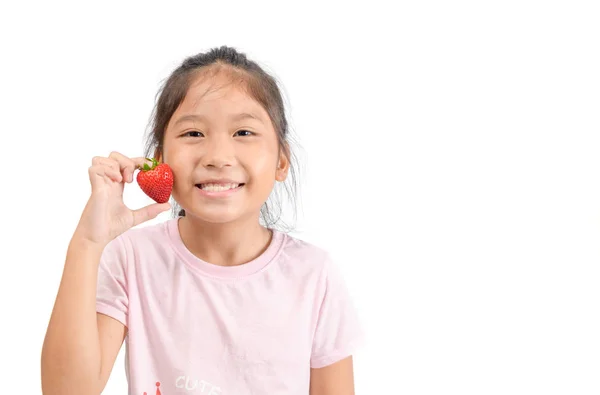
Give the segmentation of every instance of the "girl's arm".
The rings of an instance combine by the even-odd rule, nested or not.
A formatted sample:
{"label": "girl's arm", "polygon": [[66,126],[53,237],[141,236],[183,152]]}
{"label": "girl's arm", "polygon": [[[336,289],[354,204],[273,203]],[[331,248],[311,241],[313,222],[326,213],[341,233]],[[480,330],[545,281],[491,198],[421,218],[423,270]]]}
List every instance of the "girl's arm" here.
{"label": "girl's arm", "polygon": [[354,387],[353,366],[352,355],[337,362],[322,368],[311,368],[310,387],[310,395],[355,395]]}
{"label": "girl's arm", "polygon": [[105,386],[126,333],[126,327],[118,321],[107,316],[96,313],[96,293],[99,263],[103,247],[74,237],[69,246],[62,278],[42,349],[41,366],[42,391],[44,395],[68,395],[72,394],[99,395]]}

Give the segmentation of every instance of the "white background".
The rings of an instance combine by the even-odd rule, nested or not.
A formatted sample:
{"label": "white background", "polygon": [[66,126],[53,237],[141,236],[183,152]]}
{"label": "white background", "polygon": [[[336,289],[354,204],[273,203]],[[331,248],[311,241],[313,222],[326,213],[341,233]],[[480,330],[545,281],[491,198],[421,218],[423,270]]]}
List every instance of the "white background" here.
{"label": "white background", "polygon": [[[283,84],[291,125],[302,146],[302,184],[298,226],[295,235],[328,248],[338,258],[367,331],[368,343],[355,357],[356,394],[598,394],[600,390],[599,243],[600,94],[599,14],[590,1],[408,2],[397,4],[371,1],[361,4],[292,2],[194,2],[132,3],[41,2],[1,5],[0,119],[2,154],[2,222],[0,292],[0,393],[40,394],[40,351],[61,275],[66,248],[90,192],[87,170],[93,156],[118,151],[134,157],[142,154],[142,139],[159,84],[186,57],[222,44],[233,46],[261,64]],[[126,384],[121,353],[104,394],[125,394]],[[150,203],[133,184],[126,187],[126,203],[134,208]]]}

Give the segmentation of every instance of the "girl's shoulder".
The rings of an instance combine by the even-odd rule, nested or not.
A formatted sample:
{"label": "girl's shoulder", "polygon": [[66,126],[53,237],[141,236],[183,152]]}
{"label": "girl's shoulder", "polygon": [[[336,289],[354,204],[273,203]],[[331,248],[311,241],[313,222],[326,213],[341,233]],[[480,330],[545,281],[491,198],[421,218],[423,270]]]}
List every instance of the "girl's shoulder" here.
{"label": "girl's shoulder", "polygon": [[132,240],[147,239],[152,239],[156,241],[167,240],[171,236],[173,231],[177,226],[177,222],[178,218],[171,218],[166,220],[150,223],[146,223],[130,229],[123,234]]}
{"label": "girl's shoulder", "polygon": [[287,258],[295,263],[310,267],[311,270],[324,271],[330,270],[335,265],[335,261],[329,249],[317,242],[309,241],[297,236],[286,234],[283,249],[282,247],[283,253]]}
{"label": "girl's shoulder", "polygon": [[305,240],[299,236],[295,236],[288,233],[284,233],[284,237],[286,241],[284,247],[288,253],[292,254],[299,257],[305,256],[309,256],[312,258],[325,258],[328,254],[326,248],[314,242]]}
{"label": "girl's shoulder", "polygon": [[117,237],[107,246],[107,249],[120,249],[127,254],[135,253],[136,255],[160,249],[170,248],[171,239],[172,239],[173,228],[177,226],[177,219],[173,218],[165,221],[142,224],[128,230]]}

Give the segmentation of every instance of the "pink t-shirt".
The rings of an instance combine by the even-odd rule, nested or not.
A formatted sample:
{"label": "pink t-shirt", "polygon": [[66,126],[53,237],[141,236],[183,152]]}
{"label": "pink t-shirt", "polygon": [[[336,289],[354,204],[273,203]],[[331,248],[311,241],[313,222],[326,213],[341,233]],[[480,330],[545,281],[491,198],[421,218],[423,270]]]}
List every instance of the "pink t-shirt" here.
{"label": "pink t-shirt", "polygon": [[271,244],[258,258],[243,265],[224,267],[202,261],[188,250],[180,239],[177,217],[158,224],[130,229],[107,245],[100,260],[97,294],[97,311],[115,318],[127,326],[126,351],[126,368],[130,395],[151,395],[200,394],[223,395],[264,394],[306,395],[309,391],[310,369],[324,367],[352,354],[362,342],[363,334],[359,320],[340,273],[325,250],[274,229]]}

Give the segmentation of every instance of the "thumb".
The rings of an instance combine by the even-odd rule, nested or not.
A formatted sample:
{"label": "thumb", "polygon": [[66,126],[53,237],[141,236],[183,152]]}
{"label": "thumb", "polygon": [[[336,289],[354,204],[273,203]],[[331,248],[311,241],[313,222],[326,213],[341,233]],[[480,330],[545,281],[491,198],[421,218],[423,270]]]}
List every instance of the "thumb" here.
{"label": "thumb", "polygon": [[136,210],[133,210],[134,226],[136,226],[142,223],[152,219],[162,212],[169,210],[172,206],[168,203],[164,203],[160,204],[159,203],[155,203]]}

